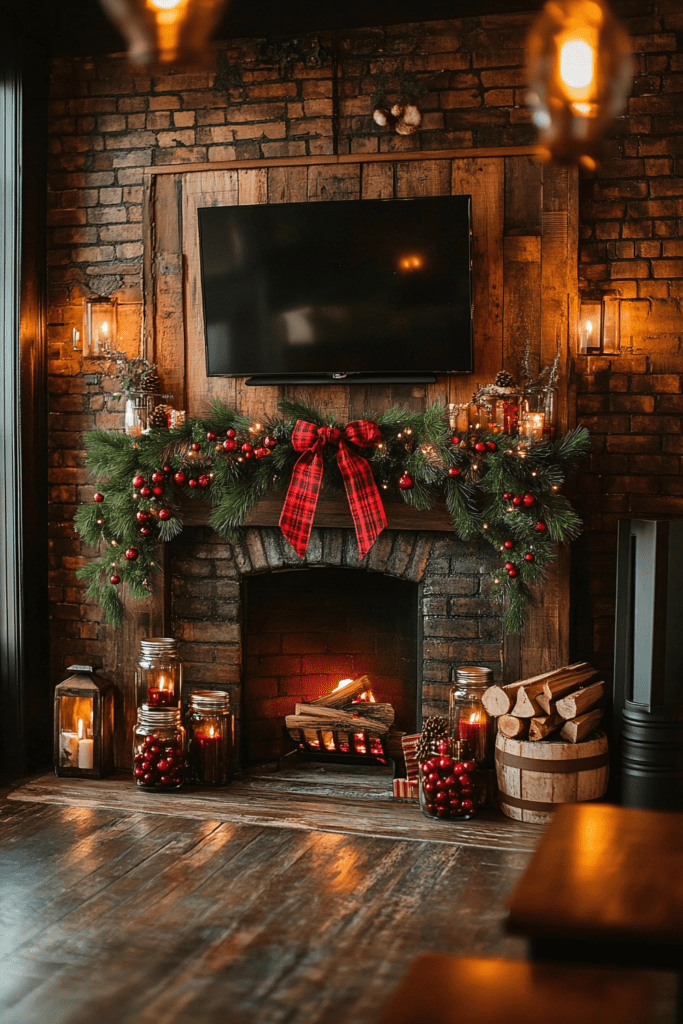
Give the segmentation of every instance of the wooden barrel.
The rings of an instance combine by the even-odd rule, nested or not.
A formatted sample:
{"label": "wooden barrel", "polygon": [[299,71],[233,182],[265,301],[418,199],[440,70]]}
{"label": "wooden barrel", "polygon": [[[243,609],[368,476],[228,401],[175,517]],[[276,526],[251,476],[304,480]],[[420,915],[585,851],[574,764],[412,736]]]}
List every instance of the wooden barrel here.
{"label": "wooden barrel", "polygon": [[609,773],[609,761],[607,737],[603,731],[596,731],[588,739],[576,744],[559,741],[523,741],[507,738],[499,733],[496,738],[495,763],[502,810],[508,817],[527,822],[545,822],[550,820],[556,805],[598,799],[606,792]]}

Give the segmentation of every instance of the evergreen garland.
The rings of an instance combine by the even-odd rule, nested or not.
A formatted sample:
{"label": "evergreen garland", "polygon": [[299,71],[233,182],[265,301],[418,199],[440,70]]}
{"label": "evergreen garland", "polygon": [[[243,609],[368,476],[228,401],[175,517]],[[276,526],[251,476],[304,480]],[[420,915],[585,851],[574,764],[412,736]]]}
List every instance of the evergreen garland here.
{"label": "evergreen garland", "polygon": [[[215,401],[208,417],[192,419],[172,430],[153,428],[148,435],[137,437],[96,429],[86,435],[86,466],[103,484],[93,503],[77,509],[75,526],[87,544],[104,550],[100,557],[79,569],[77,575],[88,583],[87,596],[100,602],[105,622],[119,626],[124,618],[119,585],[126,583],[134,597],[148,596],[159,568],[154,559],[158,543],[170,540],[182,531],[181,495],[212,503],[211,526],[227,539],[236,536],[251,508],[271,490],[286,490],[299,454],[291,446],[291,437],[298,418],[321,425],[340,426],[309,406],[281,401],[283,418],[256,424]],[[545,570],[555,555],[555,543],[574,540],[582,530],[579,516],[559,490],[567,474],[589,450],[589,432],[581,426],[555,441],[486,433],[461,438],[453,435],[442,404],[436,403],[420,414],[394,406],[381,416],[363,415],[379,424],[382,440],[374,448],[360,450],[371,466],[380,493],[389,500],[401,499],[419,509],[429,509],[442,493],[458,535],[465,540],[481,535],[501,554],[501,568],[494,576],[494,590],[505,602],[504,625],[509,632],[522,629],[531,585],[545,579]],[[324,449],[323,491],[344,491],[333,445]],[[407,475],[413,480],[410,489],[399,489],[398,478]]]}

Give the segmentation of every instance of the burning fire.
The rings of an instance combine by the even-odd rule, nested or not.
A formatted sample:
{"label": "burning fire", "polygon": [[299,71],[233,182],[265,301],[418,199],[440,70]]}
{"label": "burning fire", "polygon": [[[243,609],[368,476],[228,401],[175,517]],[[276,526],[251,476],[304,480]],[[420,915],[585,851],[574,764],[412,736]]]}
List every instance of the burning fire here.
{"label": "burning fire", "polygon": [[[363,702],[372,703],[377,703],[372,690],[367,690],[358,695],[351,703],[359,703]],[[341,680],[332,692],[337,692],[354,681],[351,678],[347,679]]]}

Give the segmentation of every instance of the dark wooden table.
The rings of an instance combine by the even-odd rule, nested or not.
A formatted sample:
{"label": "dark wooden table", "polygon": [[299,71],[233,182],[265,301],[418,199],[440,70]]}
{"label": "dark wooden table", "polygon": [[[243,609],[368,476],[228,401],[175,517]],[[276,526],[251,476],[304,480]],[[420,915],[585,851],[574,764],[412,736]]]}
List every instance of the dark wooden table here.
{"label": "dark wooden table", "polygon": [[679,1002],[677,1019],[681,1021],[680,974],[683,964],[683,814],[630,809],[600,804],[561,805],[510,900],[506,928],[509,933],[528,937],[531,958],[542,960],[619,964],[673,970],[679,973]]}
{"label": "dark wooden table", "polygon": [[608,968],[580,968],[497,959],[467,958],[427,955],[415,961],[381,1015],[379,1024],[502,1024],[642,1024],[647,1019],[650,1000],[650,980],[645,976]]}

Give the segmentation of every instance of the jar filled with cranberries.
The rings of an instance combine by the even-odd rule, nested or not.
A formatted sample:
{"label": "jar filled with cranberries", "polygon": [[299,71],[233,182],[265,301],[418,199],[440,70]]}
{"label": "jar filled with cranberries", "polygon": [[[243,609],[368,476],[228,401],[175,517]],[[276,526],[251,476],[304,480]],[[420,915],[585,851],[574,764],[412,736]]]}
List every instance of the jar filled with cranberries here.
{"label": "jar filled with cranberries", "polygon": [[181,723],[181,712],[179,708],[166,708],[162,709],[145,704],[138,709],[138,717],[134,732],[133,753],[133,774],[135,782],[141,788],[151,790],[170,790],[180,788],[185,781],[186,763],[186,732]]}
{"label": "jar filled with cranberries", "polygon": [[422,812],[429,818],[448,821],[469,819],[475,815],[477,810],[477,803],[474,793],[474,782],[475,764],[472,760],[460,760],[461,745],[444,738],[432,741],[427,757],[420,763],[419,780],[419,801]]}

